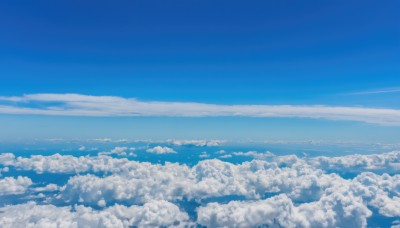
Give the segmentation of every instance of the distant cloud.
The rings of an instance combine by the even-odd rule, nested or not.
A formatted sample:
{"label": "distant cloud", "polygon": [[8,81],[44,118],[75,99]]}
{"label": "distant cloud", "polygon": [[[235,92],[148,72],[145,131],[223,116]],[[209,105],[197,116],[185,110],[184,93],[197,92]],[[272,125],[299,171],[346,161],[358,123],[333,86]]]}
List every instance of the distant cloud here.
{"label": "distant cloud", "polygon": [[330,157],[322,156],[314,157],[307,159],[308,163],[313,166],[320,169],[332,172],[340,173],[353,172],[353,173],[360,172],[367,172],[386,173],[395,174],[400,171],[400,151],[395,151],[393,152],[385,153],[381,154],[361,155],[357,154],[337,157]]}
{"label": "distant cloud", "polygon": [[400,93],[400,87],[395,87],[391,88],[385,88],[373,90],[360,91],[358,92],[349,93],[349,95],[364,95],[377,94],[394,93]]}
{"label": "distant cloud", "polygon": [[157,147],[147,149],[146,152],[157,154],[161,154],[176,153],[172,148],[167,147],[155,146]]}
{"label": "distant cloud", "polygon": [[211,156],[205,151],[203,151],[199,156],[199,158],[207,158]]}
{"label": "distant cloud", "polygon": [[225,159],[228,158],[232,158],[232,155],[230,154],[227,154],[219,156],[219,158]]}
{"label": "distant cloud", "polygon": [[236,156],[248,156],[256,159],[263,160],[275,156],[274,154],[268,151],[261,153],[254,151],[250,151],[246,152],[233,152],[232,154]]}
{"label": "distant cloud", "polygon": [[179,146],[193,146],[202,147],[206,146],[210,147],[213,146],[217,146],[221,145],[224,141],[220,140],[168,140],[168,142],[174,145]]}
{"label": "distant cloud", "polygon": [[214,153],[218,154],[226,154],[226,151],[224,150],[220,150]]}
{"label": "distant cloud", "polygon": [[[394,126],[400,126],[400,110],[396,109],[386,109],[359,107],[349,107],[314,105],[227,105],[187,102],[170,102],[148,101],[140,101],[136,99],[111,96],[92,96],[77,94],[29,94],[19,97],[0,97],[0,101],[3,101],[0,110],[0,114],[25,114],[48,115],[81,116],[155,116],[178,117],[199,117],[232,116],[259,117],[311,118],[317,119],[340,120],[357,121],[375,124]],[[41,104],[40,108],[31,106],[32,102]]]}
{"label": "distant cloud", "polygon": [[138,156],[134,153],[135,148],[121,147],[115,147],[115,148],[108,152],[100,152],[99,155],[109,155],[126,156],[130,156],[134,157]]}

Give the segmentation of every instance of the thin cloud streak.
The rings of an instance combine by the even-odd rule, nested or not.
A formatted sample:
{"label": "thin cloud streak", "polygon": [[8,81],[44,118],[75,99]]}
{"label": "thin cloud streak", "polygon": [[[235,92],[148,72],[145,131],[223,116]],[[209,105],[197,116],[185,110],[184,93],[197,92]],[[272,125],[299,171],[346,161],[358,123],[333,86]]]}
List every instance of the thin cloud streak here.
{"label": "thin cloud streak", "polygon": [[95,96],[76,94],[29,94],[18,97],[0,97],[0,102],[4,103],[0,107],[0,114],[48,115],[71,116],[152,116],[179,117],[214,117],[231,116],[254,117],[266,118],[269,117],[303,118],[356,121],[389,126],[400,126],[400,110],[396,109],[385,109],[358,107],[324,106],[325,105],[306,105],[302,106],[296,105],[225,105],[189,102],[173,102],[141,101],[136,99],[113,96]]}
{"label": "thin cloud streak", "polygon": [[364,91],[349,93],[349,95],[363,95],[376,94],[393,93],[400,93],[400,87],[396,87],[394,88],[385,88],[376,90]]}

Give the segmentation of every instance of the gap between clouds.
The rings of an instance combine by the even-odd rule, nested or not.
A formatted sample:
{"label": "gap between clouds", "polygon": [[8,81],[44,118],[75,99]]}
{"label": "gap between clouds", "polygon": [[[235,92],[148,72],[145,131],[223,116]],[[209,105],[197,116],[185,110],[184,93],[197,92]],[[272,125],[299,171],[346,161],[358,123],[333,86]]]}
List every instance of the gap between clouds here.
{"label": "gap between clouds", "polygon": [[132,98],[126,98],[114,96],[95,96],[76,94],[28,94],[21,96],[16,96],[0,97],[0,114],[50,115],[71,116],[154,116],[177,117],[220,117],[227,116],[258,117],[265,118],[270,117],[303,118],[356,121],[388,126],[400,126],[400,110],[396,109],[380,108],[353,107],[315,105],[229,105],[187,102],[171,102],[149,101],[142,101]]}

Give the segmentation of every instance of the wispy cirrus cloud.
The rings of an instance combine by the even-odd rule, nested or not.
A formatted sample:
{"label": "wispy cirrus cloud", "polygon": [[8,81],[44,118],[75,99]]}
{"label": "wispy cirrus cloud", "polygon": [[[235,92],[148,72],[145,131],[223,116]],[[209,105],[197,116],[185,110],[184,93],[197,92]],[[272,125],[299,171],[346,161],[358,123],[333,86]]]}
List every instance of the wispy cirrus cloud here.
{"label": "wispy cirrus cloud", "polygon": [[349,95],[366,95],[379,94],[396,93],[400,93],[400,87],[393,87],[391,88],[384,88],[372,90],[361,91],[349,93]]}
{"label": "wispy cirrus cloud", "polygon": [[132,98],[126,98],[114,96],[94,96],[78,94],[27,94],[22,96],[4,97],[0,97],[0,114],[24,114],[47,115],[78,116],[154,116],[177,117],[217,117],[222,116],[265,117],[306,118],[336,120],[358,121],[368,123],[392,126],[400,126],[400,110],[396,109],[357,107],[330,106],[320,105],[231,105],[185,102],[142,101]]}

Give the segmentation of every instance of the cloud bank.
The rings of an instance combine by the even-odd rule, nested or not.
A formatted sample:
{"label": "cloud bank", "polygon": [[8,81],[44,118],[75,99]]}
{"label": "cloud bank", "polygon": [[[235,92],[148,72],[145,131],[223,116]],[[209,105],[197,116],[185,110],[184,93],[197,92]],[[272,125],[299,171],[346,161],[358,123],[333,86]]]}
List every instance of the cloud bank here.
{"label": "cloud bank", "polygon": [[168,140],[166,141],[176,146],[188,146],[205,147],[220,146],[220,145],[225,142],[221,140]]}
{"label": "cloud bank", "polygon": [[128,207],[121,205],[116,205],[101,211],[96,211],[89,207],[79,206],[69,207],[57,207],[53,205],[38,205],[34,202],[29,202],[25,204],[15,205],[0,208],[0,227],[22,227],[69,227],[73,228],[86,227],[105,227],[109,228],[138,227],[167,227],[172,226],[177,227],[181,227],[188,222],[189,217],[186,213],[181,211],[176,205],[165,201],[153,201],[140,206],[134,206]]}
{"label": "cloud bank", "polygon": [[396,109],[386,109],[355,107],[328,106],[320,105],[306,105],[302,106],[290,105],[228,105],[187,102],[175,102],[141,101],[136,99],[111,96],[93,96],[77,94],[27,94],[27,95],[12,97],[0,97],[0,113],[5,114],[24,114],[47,115],[80,116],[155,116],[178,117],[207,117],[230,116],[257,117],[311,118],[316,119],[339,120],[357,121],[375,124],[394,126],[400,126],[400,110]]}
{"label": "cloud bank", "polygon": [[[253,156],[256,160],[235,164],[216,159],[204,160],[193,166],[175,163],[155,164],[144,162],[132,161],[125,158],[113,158],[105,155],[76,157],[68,155],[33,155],[29,157],[18,157],[10,153],[0,154],[0,167],[10,167],[11,173],[14,169],[19,170],[34,171],[39,174],[50,173],[69,174],[67,181],[61,186],[50,184],[38,188],[28,177],[7,177],[0,180],[0,189],[8,190],[3,195],[31,192],[45,194],[45,205],[29,202],[0,208],[0,227],[34,226],[42,227],[51,223],[71,227],[113,227],[184,226],[190,224],[196,224],[212,227],[256,227],[260,226],[279,227],[367,227],[367,220],[375,213],[386,218],[400,218],[400,165],[400,151],[388,153],[367,155],[356,155],[337,157],[326,157],[300,158],[294,155],[277,156],[267,152],[259,155],[254,152],[237,154],[237,156]],[[195,202],[199,205],[195,211],[196,217],[191,217],[179,203],[186,200]],[[328,173],[339,169],[343,172],[357,172],[354,178],[346,178],[336,173]],[[227,202],[220,202],[211,200],[226,197],[240,197],[241,200],[231,200]],[[58,202],[62,205],[81,205],[79,206],[57,206]],[[3,186],[13,186],[10,191]]]}

